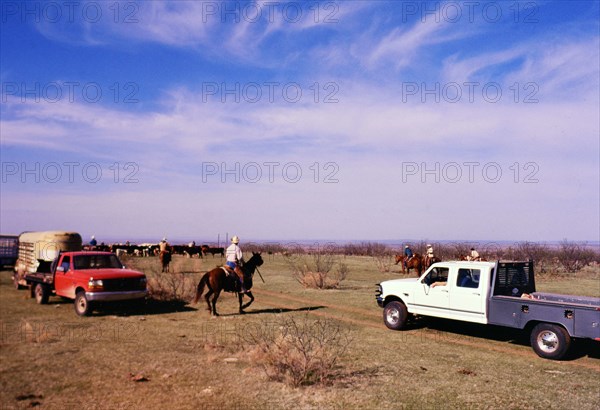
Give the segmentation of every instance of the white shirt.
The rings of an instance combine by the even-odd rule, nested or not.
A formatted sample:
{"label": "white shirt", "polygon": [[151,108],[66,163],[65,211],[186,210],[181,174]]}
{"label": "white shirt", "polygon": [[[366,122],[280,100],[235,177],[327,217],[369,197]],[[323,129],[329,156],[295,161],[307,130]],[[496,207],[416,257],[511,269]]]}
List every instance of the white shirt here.
{"label": "white shirt", "polygon": [[226,249],[226,258],[227,262],[236,262],[242,261],[243,257],[242,250],[237,244],[233,243]]}

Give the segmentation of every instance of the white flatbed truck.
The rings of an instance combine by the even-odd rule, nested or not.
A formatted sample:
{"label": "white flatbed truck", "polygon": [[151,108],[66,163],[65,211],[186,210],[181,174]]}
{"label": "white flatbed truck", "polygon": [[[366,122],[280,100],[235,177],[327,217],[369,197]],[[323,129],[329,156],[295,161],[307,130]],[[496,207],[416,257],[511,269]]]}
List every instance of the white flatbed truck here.
{"label": "white flatbed truck", "polygon": [[394,330],[403,330],[410,316],[414,315],[436,317],[483,324],[497,325],[521,329],[530,332],[531,347],[540,357],[559,360],[565,357],[570,346],[572,338],[586,338],[600,341],[600,298],[536,292],[533,262],[486,262],[450,261],[435,263],[418,278],[388,280],[378,284],[376,299],[379,306],[383,308],[383,319],[386,326]]}

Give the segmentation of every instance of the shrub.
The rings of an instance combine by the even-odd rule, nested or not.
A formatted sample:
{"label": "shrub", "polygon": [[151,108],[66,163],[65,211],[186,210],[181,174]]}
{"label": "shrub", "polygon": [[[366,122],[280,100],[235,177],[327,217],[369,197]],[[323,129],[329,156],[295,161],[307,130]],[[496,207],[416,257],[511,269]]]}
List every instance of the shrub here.
{"label": "shrub", "polygon": [[325,250],[317,250],[308,255],[285,255],[285,259],[292,271],[292,275],[299,283],[308,288],[321,289],[337,289],[343,280],[347,277],[349,270],[346,264],[341,261],[339,256]]}
{"label": "shrub", "polygon": [[286,317],[277,322],[264,322],[259,325],[248,330],[242,336],[245,341],[255,346],[257,354],[256,360],[263,368],[270,379],[286,383],[291,386],[295,387],[325,382],[336,375],[338,361],[346,352],[352,340],[348,329],[341,328],[340,323],[330,319],[310,320],[306,317],[301,320],[290,317]]}
{"label": "shrub", "polygon": [[597,256],[593,249],[588,248],[585,243],[581,244],[581,243],[570,242],[565,239],[560,245],[557,255],[560,265],[564,268],[566,272],[577,272],[597,259]]}

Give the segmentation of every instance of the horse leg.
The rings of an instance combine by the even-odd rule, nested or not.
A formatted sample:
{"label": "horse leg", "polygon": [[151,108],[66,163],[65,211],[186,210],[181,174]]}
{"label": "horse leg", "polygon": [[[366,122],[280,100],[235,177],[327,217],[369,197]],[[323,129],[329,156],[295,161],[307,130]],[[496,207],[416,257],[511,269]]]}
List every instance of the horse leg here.
{"label": "horse leg", "polygon": [[213,291],[209,286],[207,294],[206,293],[205,298],[207,305],[208,308],[207,309],[212,315],[212,307],[209,299],[212,294],[213,294]]}
{"label": "horse leg", "polygon": [[216,310],[216,303],[218,298],[220,294],[220,290],[218,290],[214,292],[214,295],[212,299],[212,313],[214,317],[219,316]]}
{"label": "horse leg", "polygon": [[245,312],[243,311],[244,307],[242,305],[244,294],[242,293],[238,293],[239,307],[239,314],[244,314]]}
{"label": "horse leg", "polygon": [[240,312],[242,312],[242,310],[247,308],[251,305],[254,300],[254,298],[251,291],[247,291],[246,295],[250,298],[250,301],[245,304],[242,306],[241,304],[243,296],[244,295],[240,294]]}

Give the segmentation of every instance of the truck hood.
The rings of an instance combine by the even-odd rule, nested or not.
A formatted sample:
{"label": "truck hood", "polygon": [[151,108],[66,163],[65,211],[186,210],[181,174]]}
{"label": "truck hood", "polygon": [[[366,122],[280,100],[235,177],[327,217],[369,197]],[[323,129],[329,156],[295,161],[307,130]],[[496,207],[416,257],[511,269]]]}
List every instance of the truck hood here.
{"label": "truck hood", "polygon": [[413,286],[412,284],[418,282],[419,278],[406,278],[404,279],[397,279],[389,280],[382,282],[381,281],[381,286],[404,286],[402,285],[409,286]]}
{"label": "truck hood", "polygon": [[95,279],[106,279],[129,278],[140,278],[145,276],[144,274],[138,271],[127,269],[122,269],[113,268],[109,269],[91,269],[81,270],[78,272],[87,274]]}
{"label": "truck hood", "polygon": [[397,279],[385,281],[380,283],[381,288],[384,295],[405,293],[406,292],[411,292],[415,287],[420,285],[419,278],[408,278],[404,279]]}

